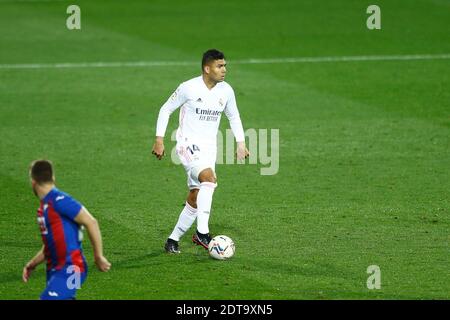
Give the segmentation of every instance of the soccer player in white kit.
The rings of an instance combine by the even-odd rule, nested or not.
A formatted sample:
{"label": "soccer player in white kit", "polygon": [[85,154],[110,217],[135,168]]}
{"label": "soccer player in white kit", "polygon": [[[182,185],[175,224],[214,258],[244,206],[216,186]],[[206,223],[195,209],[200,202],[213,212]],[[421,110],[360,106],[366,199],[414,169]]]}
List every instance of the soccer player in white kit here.
{"label": "soccer player in white kit", "polygon": [[217,150],[216,139],[222,113],[226,114],[237,143],[237,160],[242,160],[250,156],[245,144],[245,137],[233,90],[231,86],[224,81],[226,70],[226,61],[223,53],[212,48],[203,54],[202,65],[202,75],[182,83],[161,108],[158,116],[155,141],[152,152],[160,161],[165,154],[163,141],[170,115],[179,107],[179,125],[176,136],[177,140],[176,151],[186,172],[189,191],[186,202],[175,227],[165,243],[165,250],[170,253],[180,253],[178,242],[197,218],[197,229],[192,238],[193,242],[207,249],[211,238],[209,232],[209,220],[214,190],[217,186],[215,167]]}

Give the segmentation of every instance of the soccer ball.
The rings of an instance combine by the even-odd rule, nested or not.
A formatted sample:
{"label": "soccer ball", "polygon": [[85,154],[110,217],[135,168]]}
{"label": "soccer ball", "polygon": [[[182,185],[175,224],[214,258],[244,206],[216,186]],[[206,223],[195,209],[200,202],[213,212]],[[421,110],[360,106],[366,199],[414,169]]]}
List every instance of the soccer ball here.
{"label": "soccer ball", "polygon": [[229,259],[230,258],[234,255],[235,251],[235,247],[234,243],[232,239],[228,237],[223,235],[218,235],[220,236],[215,236],[210,242],[208,248],[208,249],[210,256],[216,259],[221,260]]}

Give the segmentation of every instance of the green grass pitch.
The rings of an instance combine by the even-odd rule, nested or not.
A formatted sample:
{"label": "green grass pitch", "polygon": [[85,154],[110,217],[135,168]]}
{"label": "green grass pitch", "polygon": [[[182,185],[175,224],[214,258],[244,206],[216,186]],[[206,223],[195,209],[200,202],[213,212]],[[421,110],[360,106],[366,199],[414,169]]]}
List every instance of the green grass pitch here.
{"label": "green grass pitch", "polygon": [[[55,163],[58,187],[82,202],[100,221],[106,256],[114,266],[104,275],[95,269],[90,243],[85,239],[84,248],[91,269],[86,283],[76,297],[84,299],[449,299],[450,183],[450,3],[444,0],[376,1],[381,9],[381,30],[369,30],[366,26],[368,1],[226,1],[219,3],[196,1],[16,1],[0,1],[0,299],[37,299],[45,284],[44,266],[35,271],[28,285],[21,282],[22,267],[42,245],[34,215],[38,206],[28,181],[28,165],[33,159],[46,157]],[[258,129],[280,129],[279,173],[267,177],[259,174],[263,164],[217,165],[219,187],[215,192],[210,227],[213,234],[226,234],[235,240],[237,251],[232,260],[221,262],[209,258],[206,252],[190,243],[191,231],[181,241],[182,255],[165,255],[163,245],[177,219],[187,192],[184,170],[169,160],[157,161],[151,154],[158,109],[180,82],[200,74],[200,54],[214,46],[224,51],[228,59],[227,81],[234,87],[244,127]],[[441,59],[281,63],[245,64],[232,61],[269,58],[416,55],[448,55]],[[41,65],[58,63],[133,62],[139,61],[195,62],[199,64],[157,66],[57,68]],[[81,30],[66,29],[66,7],[74,2],[81,7]],[[381,272],[381,289],[367,289],[369,265],[379,265]],[[178,112],[171,117],[168,133],[176,128]],[[14,68],[20,64],[39,64],[40,68]],[[175,143],[166,138],[166,149],[171,150]],[[221,131],[229,126],[224,116]]]}

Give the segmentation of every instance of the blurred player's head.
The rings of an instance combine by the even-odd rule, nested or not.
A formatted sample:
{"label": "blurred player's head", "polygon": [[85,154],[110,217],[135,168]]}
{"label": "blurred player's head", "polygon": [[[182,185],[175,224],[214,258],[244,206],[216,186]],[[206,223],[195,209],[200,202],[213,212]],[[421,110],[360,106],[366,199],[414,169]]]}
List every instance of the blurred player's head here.
{"label": "blurred player's head", "polygon": [[49,185],[53,185],[55,181],[52,162],[48,160],[36,160],[31,163],[30,168],[30,176],[32,188],[35,195],[38,195],[36,188],[40,186]]}
{"label": "blurred player's head", "polygon": [[215,49],[210,49],[203,54],[202,63],[202,72],[204,76],[208,77],[209,80],[216,83],[224,81],[225,76],[226,72],[226,64],[225,57],[223,53]]}

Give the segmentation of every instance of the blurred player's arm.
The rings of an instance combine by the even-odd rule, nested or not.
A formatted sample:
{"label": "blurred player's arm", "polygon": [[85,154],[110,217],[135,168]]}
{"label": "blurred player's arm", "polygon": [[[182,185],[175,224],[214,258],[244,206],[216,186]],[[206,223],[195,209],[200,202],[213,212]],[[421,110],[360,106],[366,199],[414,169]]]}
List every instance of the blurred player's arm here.
{"label": "blurred player's arm", "polygon": [[76,216],[74,220],[79,224],[85,227],[89,236],[93,248],[94,254],[95,262],[99,270],[103,272],[109,271],[111,264],[103,255],[103,247],[101,234],[98,222],[87,210],[86,208],[82,207],[80,211]]}
{"label": "blurred player's arm", "polygon": [[238,160],[243,160],[249,156],[249,152],[246,147],[245,138],[244,132],[238,109],[236,103],[234,92],[232,90],[230,98],[224,110],[224,112],[228,119],[233,133],[235,137],[237,145],[237,156]]}
{"label": "blurred player's arm", "polygon": [[158,117],[156,131],[156,136],[154,144],[152,150],[152,152],[160,161],[165,154],[164,149],[164,138],[170,116],[175,110],[185,103],[186,99],[183,90],[183,85],[180,85],[176,90],[161,108]]}
{"label": "blurred player's arm", "polygon": [[45,261],[44,246],[42,246],[42,247],[32,259],[27,263],[23,269],[23,280],[24,282],[28,282],[29,277],[30,279],[31,274],[36,267],[40,264]]}

